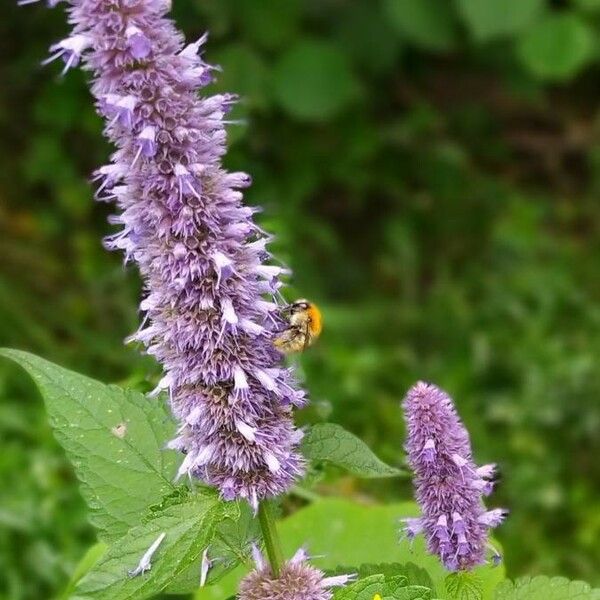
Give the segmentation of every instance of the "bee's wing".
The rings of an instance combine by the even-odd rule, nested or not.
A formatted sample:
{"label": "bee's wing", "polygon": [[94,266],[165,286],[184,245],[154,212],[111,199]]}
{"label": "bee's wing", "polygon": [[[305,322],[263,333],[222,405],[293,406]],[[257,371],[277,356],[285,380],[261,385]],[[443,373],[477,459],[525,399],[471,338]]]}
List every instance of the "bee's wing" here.
{"label": "bee's wing", "polygon": [[306,351],[310,344],[310,324],[311,323],[307,322],[305,327],[304,334],[304,338],[303,351]]}

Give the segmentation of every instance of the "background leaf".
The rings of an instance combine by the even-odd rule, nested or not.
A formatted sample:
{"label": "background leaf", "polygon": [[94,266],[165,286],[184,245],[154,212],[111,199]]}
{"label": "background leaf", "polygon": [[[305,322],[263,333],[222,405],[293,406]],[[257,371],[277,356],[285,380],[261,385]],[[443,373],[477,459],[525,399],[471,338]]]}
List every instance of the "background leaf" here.
{"label": "background leaf", "polygon": [[[225,518],[237,518],[237,505],[221,502],[215,493],[197,493],[178,505],[170,506],[152,518],[133,528],[122,538],[115,542],[99,562],[78,584],[73,600],[139,600],[151,597],[165,588],[192,564],[211,543],[217,524]],[[163,532],[167,534],[153,556],[151,569],[145,573],[132,577],[127,573],[136,568],[140,559],[152,544]]]}
{"label": "background leaf", "polygon": [[545,7],[545,0],[458,0],[457,5],[461,14],[477,40],[484,41],[517,33],[533,22],[542,12]]}
{"label": "background leaf", "polygon": [[327,462],[341,467],[353,474],[360,477],[369,478],[394,477],[402,474],[402,471],[387,465],[377,458],[367,445],[358,438],[339,425],[332,423],[323,423],[311,426],[303,439],[301,449],[306,458],[314,462]]}
{"label": "background leaf", "polygon": [[[363,505],[347,500],[335,498],[327,498],[313,503],[281,521],[278,527],[285,555],[290,558],[298,548],[304,545],[315,558],[312,563],[324,570],[334,570],[340,565],[359,565],[366,563],[402,562],[408,560],[427,571],[433,582],[439,598],[450,598],[445,594],[444,581],[448,573],[435,557],[426,553],[422,539],[417,538],[412,546],[405,540],[399,542],[399,517],[415,516],[419,513],[414,503],[410,502],[387,505]],[[195,596],[196,600],[221,600],[236,591],[239,580],[247,570],[239,567],[211,587],[201,590]],[[485,597],[491,597],[496,586],[505,577],[504,566],[495,567],[487,566],[475,569],[482,581]]]}
{"label": "background leaf", "polygon": [[99,531],[100,539],[108,542],[120,537],[137,524],[150,504],[161,501],[164,496],[174,489],[172,482],[179,458],[175,452],[164,450],[165,443],[174,434],[174,425],[161,399],[149,399],[137,392],[107,385],[60,367],[36,356],[16,350],[2,350],[0,354],[15,361],[29,373],[41,392],[56,437],[65,450],[82,484],[82,493],[90,508],[90,520]]}
{"label": "background leaf", "polygon": [[346,56],[337,46],[328,42],[306,39],[293,44],[280,58],[273,73],[275,96],[279,103],[290,115],[302,119],[319,121],[334,116],[347,106],[357,93],[357,84]]}
{"label": "background leaf", "polygon": [[93,546],[90,547],[78,564],[64,592],[61,596],[61,600],[69,600],[76,587],[79,582],[92,568],[100,559],[104,555],[108,548],[107,544],[103,542],[99,542]]}
{"label": "background leaf", "polygon": [[584,10],[595,11],[600,10],[600,0],[574,0],[575,5],[579,7]]}
{"label": "background leaf", "polygon": [[406,40],[420,47],[436,51],[445,51],[453,48],[457,40],[456,19],[450,2],[440,2],[436,0],[384,0],[383,6],[391,23]]}
{"label": "background leaf", "polygon": [[562,577],[551,577],[543,576],[531,577],[527,576],[519,579],[515,582],[507,581],[501,583],[497,588],[493,600],[600,600],[600,589],[592,590],[588,584],[580,581],[571,581]]}
{"label": "background leaf", "polygon": [[543,79],[558,81],[563,81],[572,77],[592,59],[595,34],[586,22],[573,13],[561,13],[547,16],[525,33],[518,47],[518,53],[524,65],[534,74]]}

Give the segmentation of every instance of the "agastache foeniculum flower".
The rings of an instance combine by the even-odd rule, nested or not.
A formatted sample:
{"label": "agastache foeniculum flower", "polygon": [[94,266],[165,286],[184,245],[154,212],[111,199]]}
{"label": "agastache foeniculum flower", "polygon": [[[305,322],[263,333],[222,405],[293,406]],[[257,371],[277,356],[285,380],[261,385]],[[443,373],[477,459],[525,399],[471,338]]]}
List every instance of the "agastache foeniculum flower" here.
{"label": "agastache foeniculum flower", "polygon": [[107,248],[123,250],[126,260],[137,263],[144,282],[145,296],[139,307],[144,314],[142,326],[130,339],[142,343],[165,371],[156,391],[166,390],[181,427],[170,446],[185,453],[177,477],[194,476],[218,488],[225,499],[246,498],[256,510],[261,499],[284,493],[303,471],[303,461],[296,448],[301,435],[292,422],[292,409],[305,403],[304,393],[296,387],[292,372],[281,365],[282,355],[273,347],[273,334],[283,325],[277,298],[284,269],[266,264],[272,258],[266,248],[269,239],[253,220],[254,209],[243,205],[242,189],[250,185],[250,177],[244,173],[227,173],[220,164],[227,147],[224,119],[236,97],[229,95],[198,96],[198,89],[210,82],[215,69],[201,58],[205,37],[189,45],[166,16],[170,0],[70,0],[69,15],[73,34],[52,46],[50,60],[63,59],[65,71],[81,62],[94,74],[92,88],[98,112],[105,118],[105,134],[116,147],[111,163],[96,170],[98,200],[114,201],[121,212],[109,220],[122,229],[105,240]]}
{"label": "agastache foeniculum flower", "polygon": [[303,548],[299,549],[293,557],[282,566],[279,578],[274,579],[270,567],[257,547],[253,547],[253,557],[257,568],[244,577],[240,584],[239,592],[237,596],[238,600],[331,600],[333,596],[331,588],[345,585],[355,580],[357,575],[351,574],[326,577],[324,573],[308,564],[309,556]]}
{"label": "agastache foeniculum flower", "polygon": [[415,496],[422,510],[422,517],[404,519],[404,533],[410,539],[421,533],[425,534],[428,550],[433,554],[438,555],[446,568],[452,571],[470,569],[486,562],[488,551],[492,550],[492,559],[496,562],[500,557],[488,541],[488,531],[502,522],[507,512],[503,509],[486,510],[482,499],[493,490],[495,465],[476,466],[473,461],[469,435],[459,417],[449,396],[443,391],[435,386],[419,382],[408,391],[403,403],[408,435],[405,448],[408,454],[408,462],[414,473]]}

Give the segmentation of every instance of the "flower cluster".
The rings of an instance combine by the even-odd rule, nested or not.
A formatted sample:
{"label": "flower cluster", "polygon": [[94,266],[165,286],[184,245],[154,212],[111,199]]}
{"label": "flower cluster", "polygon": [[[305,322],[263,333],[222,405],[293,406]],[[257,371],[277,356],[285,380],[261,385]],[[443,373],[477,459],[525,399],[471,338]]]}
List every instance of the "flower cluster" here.
{"label": "flower cluster", "polygon": [[425,535],[429,552],[439,556],[446,568],[452,571],[470,569],[485,562],[488,548],[488,530],[500,524],[507,512],[502,509],[486,510],[481,499],[490,494],[493,488],[495,465],[476,466],[473,461],[469,436],[457,413],[449,396],[438,387],[420,382],[408,391],[403,403],[408,432],[406,447],[409,463],[414,473],[417,499],[422,511],[422,517],[404,519],[406,533],[410,539],[422,531]]}
{"label": "flower cluster", "polygon": [[330,600],[333,596],[330,588],[347,584],[354,579],[355,575],[344,575],[325,577],[324,573],[308,564],[308,557],[304,549],[300,549],[292,558],[283,565],[279,578],[274,579],[271,570],[258,549],[254,548],[253,554],[256,565],[256,570],[251,571],[241,582],[237,598],[243,600]]}
{"label": "flower cluster", "polygon": [[225,499],[245,498],[256,508],[260,499],[284,493],[303,470],[303,461],[296,449],[301,435],[294,427],[290,412],[305,402],[304,393],[296,387],[292,372],[282,366],[280,353],[273,348],[272,337],[282,323],[276,300],[283,268],[269,264],[268,237],[253,221],[254,209],[243,205],[241,190],[252,183],[246,173],[228,173],[220,166],[226,143],[225,118],[235,99],[232,95],[198,96],[198,90],[213,81],[214,67],[205,62],[200,54],[205,37],[187,45],[171,21],[165,17],[171,0],[69,0],[72,35],[52,46],[50,60],[63,59],[65,71],[81,62],[94,74],[92,89],[98,112],[106,119],[105,134],[117,148],[110,163],[97,170],[98,199],[115,202],[121,211],[110,220],[122,228],[106,240],[107,248],[123,250],[126,260],[137,263],[147,292],[140,306],[144,314],[142,326],[130,339],[141,342],[165,369],[157,391],[168,390],[172,409],[182,426],[170,446],[186,453],[178,474],[195,476],[218,488]]}

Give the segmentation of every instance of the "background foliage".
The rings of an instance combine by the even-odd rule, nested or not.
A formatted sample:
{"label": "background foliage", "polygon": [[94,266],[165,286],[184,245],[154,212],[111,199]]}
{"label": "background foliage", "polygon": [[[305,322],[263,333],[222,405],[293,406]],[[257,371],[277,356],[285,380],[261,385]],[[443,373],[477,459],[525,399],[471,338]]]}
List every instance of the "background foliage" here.
{"label": "background foliage", "polygon": [[[400,466],[403,427],[397,403],[416,378],[429,379],[449,389],[471,431],[478,461],[499,461],[504,477],[495,501],[512,509],[511,519],[497,533],[504,546],[509,574],[562,574],[600,585],[600,464],[600,388],[596,360],[600,352],[600,207],[599,66],[600,1],[594,0],[175,0],[174,14],[190,39],[210,29],[208,58],[224,67],[215,88],[238,92],[245,98],[234,114],[247,124],[231,126],[230,168],[248,170],[255,179],[247,200],[265,208],[261,224],[277,234],[276,251],[296,271],[290,296],[309,296],[322,305],[327,323],[321,343],[300,361],[314,402],[301,421],[329,419],[341,423],[371,445],[386,462]],[[136,326],[137,275],[100,247],[109,208],[92,202],[88,174],[108,156],[81,73],[56,81],[57,69],[36,69],[49,44],[67,31],[62,10],[18,9],[9,0],[0,9],[0,345],[21,347],[105,381],[126,381],[144,390],[158,373],[154,365],[121,342]],[[51,435],[39,396],[22,374],[3,362],[0,366],[0,480],[0,596],[12,599],[50,598],[60,590],[94,536],[71,469]],[[320,493],[389,501],[409,498],[409,483],[394,480],[358,482],[350,476],[320,482]]]}

